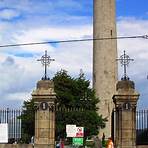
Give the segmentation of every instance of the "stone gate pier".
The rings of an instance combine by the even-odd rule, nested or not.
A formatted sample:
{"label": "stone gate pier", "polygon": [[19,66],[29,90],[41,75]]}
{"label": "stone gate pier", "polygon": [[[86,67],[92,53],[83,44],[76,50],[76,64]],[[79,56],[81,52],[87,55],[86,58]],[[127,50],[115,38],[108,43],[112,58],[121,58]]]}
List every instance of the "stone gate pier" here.
{"label": "stone gate pier", "polygon": [[53,81],[49,80],[42,80],[38,81],[36,90],[34,90],[32,94],[32,98],[34,99],[36,108],[35,117],[35,144],[49,145],[50,147],[51,148],[55,148],[55,103],[56,95],[54,91],[54,86]]}
{"label": "stone gate pier", "polygon": [[124,79],[120,81],[119,80],[116,86],[116,93],[113,97],[113,101],[115,105],[115,133],[114,137],[115,141],[115,147],[118,148],[136,148],[136,107],[139,96],[139,93],[135,90],[135,86],[133,81],[131,81],[128,79]]}

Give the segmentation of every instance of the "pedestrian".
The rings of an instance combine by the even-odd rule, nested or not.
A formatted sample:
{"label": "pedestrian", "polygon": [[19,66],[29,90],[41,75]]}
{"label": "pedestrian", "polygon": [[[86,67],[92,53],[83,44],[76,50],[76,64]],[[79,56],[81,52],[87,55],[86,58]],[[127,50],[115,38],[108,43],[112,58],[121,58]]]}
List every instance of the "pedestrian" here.
{"label": "pedestrian", "polygon": [[102,143],[98,136],[94,136],[94,138],[93,138],[95,146],[93,147],[98,148],[102,148]]}
{"label": "pedestrian", "polygon": [[105,134],[103,132],[102,139],[102,147],[106,147]]}
{"label": "pedestrian", "polygon": [[61,139],[60,142],[60,148],[64,148],[64,139]]}
{"label": "pedestrian", "polygon": [[107,144],[107,148],[114,148],[114,145],[111,137],[109,137],[108,140]]}
{"label": "pedestrian", "polygon": [[57,143],[56,146],[56,148],[60,148],[60,143]]}
{"label": "pedestrian", "polygon": [[98,136],[96,137],[98,141],[98,148],[102,148],[102,142]]}

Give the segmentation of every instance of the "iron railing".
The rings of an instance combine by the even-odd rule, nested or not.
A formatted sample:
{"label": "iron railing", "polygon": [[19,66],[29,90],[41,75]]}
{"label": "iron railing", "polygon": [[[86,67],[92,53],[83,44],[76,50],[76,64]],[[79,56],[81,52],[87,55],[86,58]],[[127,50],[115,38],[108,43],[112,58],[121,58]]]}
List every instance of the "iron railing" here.
{"label": "iron railing", "polygon": [[[0,123],[8,123],[8,135],[9,141],[13,139],[13,140],[17,140],[21,139],[22,131],[22,126],[21,128],[22,122],[20,118],[18,118],[22,115],[22,111],[20,108],[19,110],[15,109],[11,109],[7,108],[8,109],[0,109]],[[136,141],[137,145],[148,145],[148,110],[140,110],[136,112]],[[113,119],[112,126],[114,127],[115,122],[114,124],[115,119],[114,119],[116,116],[113,116]],[[115,129],[113,127],[112,131],[113,133]],[[115,114],[115,110],[113,114],[113,115]],[[61,111],[60,109],[57,110]]]}
{"label": "iron railing", "polygon": [[18,118],[21,116],[22,112],[21,110],[14,109],[10,109],[8,108],[6,109],[0,109],[0,123],[7,123],[8,125],[8,137],[9,141],[16,141],[20,139],[21,137],[21,119]]}
{"label": "iron railing", "polygon": [[[148,145],[148,110],[139,110],[137,111],[136,112],[136,145]],[[115,137],[114,137],[116,133],[115,134],[116,130],[117,129],[115,129],[117,125],[116,126],[115,120],[116,122],[116,118],[119,118],[119,114],[116,113],[116,110],[113,110],[112,115],[112,133],[113,141]]]}
{"label": "iron railing", "polygon": [[137,145],[148,145],[148,110],[139,110],[138,112],[137,110],[136,117],[136,141]]}

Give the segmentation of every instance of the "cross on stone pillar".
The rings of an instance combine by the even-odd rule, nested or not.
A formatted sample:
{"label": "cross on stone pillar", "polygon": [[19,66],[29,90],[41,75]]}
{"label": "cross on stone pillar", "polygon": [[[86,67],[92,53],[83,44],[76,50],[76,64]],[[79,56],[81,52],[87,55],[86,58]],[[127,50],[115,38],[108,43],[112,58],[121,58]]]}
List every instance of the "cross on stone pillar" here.
{"label": "cross on stone pillar", "polygon": [[45,69],[45,71],[44,75],[41,80],[37,82],[37,85],[35,90],[33,90],[32,95],[32,99],[34,99],[35,109],[36,107],[35,114],[35,147],[38,148],[40,147],[45,148],[49,147],[51,148],[55,148],[55,108],[56,94],[54,90],[54,82],[47,77],[47,67],[50,63],[50,62],[55,60],[53,59],[51,59],[50,56],[47,55],[47,51],[45,51],[45,55],[42,56],[41,59],[38,59],[39,62],[40,60]]}
{"label": "cross on stone pillar", "polygon": [[124,74],[122,78],[120,79],[125,80],[129,80],[129,77],[127,75],[127,68],[130,62],[130,61],[134,61],[134,59],[130,59],[130,57],[125,53],[125,49],[124,52],[124,54],[120,56],[120,58],[116,60],[120,61],[121,65],[122,67],[123,65]]}
{"label": "cross on stone pillar", "polygon": [[42,80],[48,80],[49,78],[47,76],[47,66],[50,66],[48,65],[52,62],[50,61],[55,61],[55,59],[51,59],[50,56],[47,55],[47,50],[45,50],[45,55],[42,56],[40,60],[39,58],[37,61],[41,61],[41,62],[44,67],[44,77],[42,77]]}
{"label": "cross on stone pillar", "polygon": [[114,128],[113,134],[114,138],[115,147],[124,148],[136,148],[136,110],[137,102],[139,98],[139,93],[135,90],[135,86],[134,82],[129,80],[126,69],[130,61],[134,61],[127,55],[126,54],[124,50],[124,54],[119,57],[121,58],[117,59],[121,62],[121,66],[123,66],[124,70],[124,74],[120,82],[119,80],[116,86],[116,92],[112,99],[115,105],[115,109],[113,114],[114,114],[113,118]]}

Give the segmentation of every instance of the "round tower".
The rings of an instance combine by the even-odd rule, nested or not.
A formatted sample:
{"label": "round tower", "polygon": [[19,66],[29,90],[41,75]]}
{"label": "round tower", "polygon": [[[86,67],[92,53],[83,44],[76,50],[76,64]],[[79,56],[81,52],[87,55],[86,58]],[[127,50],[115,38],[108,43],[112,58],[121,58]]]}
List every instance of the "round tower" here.
{"label": "round tower", "polygon": [[93,46],[93,86],[96,92],[96,96],[98,97],[100,101],[98,105],[99,108],[98,113],[103,115],[103,117],[106,117],[108,121],[106,124],[106,128],[100,131],[100,136],[104,135],[102,134],[104,133],[106,137],[112,136],[111,135],[111,114],[113,107],[112,97],[115,92],[115,88],[117,80],[117,65],[116,61],[117,55],[117,44],[116,39],[110,39],[116,37],[116,25],[115,4],[115,0],[94,0],[94,8],[93,29],[93,34],[95,41],[94,39]]}

